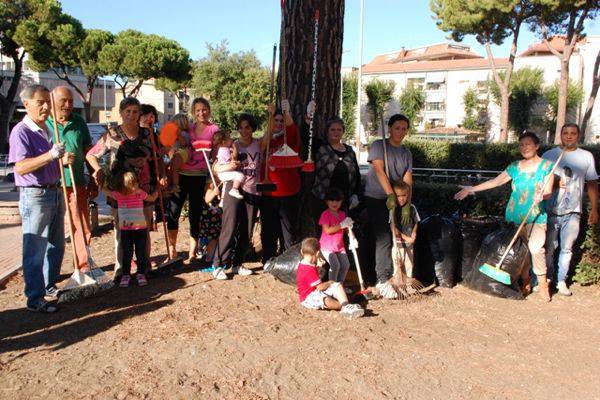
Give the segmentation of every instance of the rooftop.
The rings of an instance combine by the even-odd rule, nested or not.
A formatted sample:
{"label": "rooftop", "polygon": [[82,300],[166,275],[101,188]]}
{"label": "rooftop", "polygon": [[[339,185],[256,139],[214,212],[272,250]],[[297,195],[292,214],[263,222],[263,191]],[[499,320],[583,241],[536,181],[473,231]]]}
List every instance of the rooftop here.
{"label": "rooftop", "polygon": [[[442,43],[413,49],[402,49],[398,51],[379,55],[363,67],[363,73],[393,73],[449,70],[478,69],[489,68],[489,61],[471,50],[470,47],[454,43]],[[508,64],[508,59],[504,58],[495,59],[497,68],[505,68]]]}

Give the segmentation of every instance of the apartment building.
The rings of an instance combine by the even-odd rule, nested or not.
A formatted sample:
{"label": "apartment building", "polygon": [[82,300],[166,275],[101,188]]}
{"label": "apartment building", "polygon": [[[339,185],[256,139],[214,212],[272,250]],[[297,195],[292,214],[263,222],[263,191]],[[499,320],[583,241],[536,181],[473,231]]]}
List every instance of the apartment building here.
{"label": "apartment building", "polygon": [[[472,88],[476,90],[480,99],[488,104],[486,121],[488,140],[496,140],[500,133],[500,110],[491,97],[486,83],[493,78],[489,60],[472,51],[469,46],[455,43],[441,43],[413,49],[405,49],[376,56],[372,61],[363,66],[363,86],[373,79],[390,80],[395,82],[394,98],[389,109],[389,113],[400,112],[399,97],[409,84],[423,88],[426,94],[426,102],[418,129],[425,133],[436,128],[455,128],[460,132],[465,115],[463,97],[466,90]],[[578,44],[570,62],[570,76],[573,81],[584,83],[585,97],[583,104],[570,117],[577,122],[581,123],[591,89],[593,68],[596,56],[600,50],[600,36],[592,36],[583,40]],[[524,67],[543,68],[545,85],[550,85],[560,77],[560,62],[543,43],[536,43],[517,56],[515,63],[515,70]],[[586,139],[590,142],[600,142],[600,105],[597,106],[588,125]],[[367,99],[363,96],[363,110],[361,119],[364,131],[369,131],[369,118],[365,107]],[[505,70],[508,65],[508,58],[495,58],[494,62],[499,71]],[[565,43],[560,37],[552,40],[554,46],[560,48]],[[536,112],[543,113],[545,108],[540,105]],[[536,133],[544,135],[545,131]]]}
{"label": "apartment building", "polygon": [[[38,72],[31,69],[28,64],[28,57],[26,53],[24,60],[23,73],[20,81],[15,100],[16,106],[15,117],[19,119],[19,115],[24,113],[24,109],[19,94],[23,87],[30,84],[40,84],[45,86],[51,90],[58,86],[66,86],[71,87],[65,81],[61,79],[52,71]],[[91,120],[87,122],[99,122],[104,116],[104,112],[113,108],[115,104],[115,90],[113,80],[97,79],[91,100]],[[11,80],[14,75],[15,66],[11,58],[4,56],[0,58],[0,76],[7,80],[0,89],[1,94],[6,95]],[[85,95],[87,92],[87,77],[77,68],[69,71],[69,78]],[[83,99],[73,90],[74,94],[74,110],[84,116]]]}

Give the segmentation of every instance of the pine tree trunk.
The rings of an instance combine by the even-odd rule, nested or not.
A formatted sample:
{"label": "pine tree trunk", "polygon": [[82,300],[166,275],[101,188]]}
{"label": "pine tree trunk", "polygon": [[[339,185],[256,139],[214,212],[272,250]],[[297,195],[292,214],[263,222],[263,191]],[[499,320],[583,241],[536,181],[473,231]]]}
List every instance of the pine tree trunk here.
{"label": "pine tree trunk", "polygon": [[[302,158],[307,159],[307,146],[309,142],[309,127],[305,120],[306,107],[311,98],[312,77],[313,73],[314,27],[315,10],[319,10],[319,31],[317,51],[316,91],[315,95],[316,109],[313,124],[313,155],[317,145],[324,139],[325,122],[329,119],[339,115],[339,95],[340,91],[344,11],[345,7],[345,0],[309,0],[297,1],[287,0],[283,6],[282,40],[285,47],[285,91],[292,108],[292,116],[299,128],[303,143]],[[311,205],[311,192],[314,181],[314,173],[304,173],[301,192],[300,221],[296,230],[299,238],[315,235]]]}
{"label": "pine tree trunk", "polygon": [[[561,60],[561,70],[559,87],[558,102],[554,143],[559,145],[561,142],[561,136],[560,134],[562,126],[564,125],[566,120],[567,106],[568,89],[569,79],[569,58],[566,58],[563,54],[563,58]],[[565,51],[566,54],[566,48]]]}
{"label": "pine tree trunk", "polygon": [[589,123],[593,110],[596,98],[600,84],[600,76],[599,72],[600,68],[600,50],[597,54],[592,77],[593,78],[593,82],[589,97],[587,102],[586,109],[581,123],[580,138],[579,137],[580,142],[585,142],[585,137],[588,123]]}
{"label": "pine tree trunk", "polygon": [[499,143],[508,143],[508,134],[509,112],[509,108],[510,96],[508,88],[499,85],[501,93],[500,128]]}
{"label": "pine tree trunk", "polygon": [[19,56],[16,52],[11,57],[15,65],[14,74],[7,92],[6,96],[0,95],[0,153],[6,153],[8,149],[9,135],[9,125],[15,109],[16,105],[14,102],[22,75],[22,65],[23,55]]}
{"label": "pine tree trunk", "polygon": [[307,105],[311,97],[311,87],[313,52],[314,15],[316,10],[320,11],[319,27],[316,92],[316,111],[313,125],[315,137],[323,137],[325,123],[328,119],[339,115],[339,99],[341,75],[344,5],[345,0],[315,0],[293,1],[287,0],[284,6],[283,38],[286,53],[285,68],[286,73],[285,80],[286,93],[292,107],[292,115],[294,120],[299,126],[305,147],[308,142],[308,127],[304,120]]}

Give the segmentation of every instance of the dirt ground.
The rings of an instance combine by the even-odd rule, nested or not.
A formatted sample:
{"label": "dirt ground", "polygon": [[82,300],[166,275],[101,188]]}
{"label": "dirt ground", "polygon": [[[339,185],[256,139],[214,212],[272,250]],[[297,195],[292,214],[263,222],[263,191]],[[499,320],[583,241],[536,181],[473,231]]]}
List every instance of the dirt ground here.
{"label": "dirt ground", "polygon": [[[190,398],[265,399],[445,399],[600,399],[600,288],[575,286],[573,298],[555,297],[551,304],[544,304],[534,295],[522,302],[487,297],[460,286],[414,302],[371,301],[365,318],[350,321],[333,312],[301,310],[294,289],[265,274],[214,282],[209,275],[187,267],[174,276],[153,279],[146,288],[114,289],[102,296],[63,305],[59,313],[48,316],[25,311],[22,277],[15,277],[0,294],[0,399],[185,399]],[[96,259],[103,265],[112,264],[113,254],[110,232],[106,232],[94,242]],[[158,237],[154,235],[155,253],[163,253]],[[70,268],[63,268],[63,278],[68,278]]]}

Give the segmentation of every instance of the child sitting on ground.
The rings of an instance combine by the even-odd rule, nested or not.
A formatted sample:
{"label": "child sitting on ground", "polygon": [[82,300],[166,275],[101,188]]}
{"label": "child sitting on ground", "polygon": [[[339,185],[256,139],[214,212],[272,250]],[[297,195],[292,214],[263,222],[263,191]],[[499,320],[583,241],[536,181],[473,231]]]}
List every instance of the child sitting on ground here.
{"label": "child sitting on ground", "polygon": [[[415,204],[411,204],[410,209],[410,215],[409,222],[404,226],[401,221],[401,212],[394,212],[395,220],[393,226],[395,239],[399,245],[398,250],[399,254],[397,255],[400,261],[404,265],[407,276],[413,279],[414,251],[414,244],[416,239],[418,224],[420,221],[420,217],[414,205]],[[408,202],[411,188],[406,182],[398,182],[391,185],[394,191],[397,199],[398,209],[404,207]]]}
{"label": "child sitting on ground", "polygon": [[120,287],[128,287],[131,279],[131,262],[135,251],[137,269],[137,281],[139,286],[147,285],[147,280],[145,275],[148,268],[148,261],[146,255],[146,251],[148,236],[148,228],[144,212],[144,200],[151,202],[157,199],[158,193],[156,192],[149,195],[139,188],[139,184],[137,176],[131,172],[124,172],[118,190],[110,190],[106,188],[103,190],[106,195],[117,202],[118,212],[118,222],[119,226],[114,229],[119,229],[120,239],[119,243],[122,249],[122,258],[123,274],[120,281]]}
{"label": "child sitting on ground", "polygon": [[342,315],[352,318],[356,317],[360,317],[364,315],[364,310],[358,304],[350,304],[342,284],[331,280],[322,283],[319,275],[317,263],[320,248],[318,239],[310,237],[303,240],[301,244],[301,250],[302,260],[298,266],[297,275],[297,289],[299,296],[299,300],[302,306],[311,309],[322,309],[339,310]]}
{"label": "child sitting on ground", "polygon": [[244,174],[240,171],[236,170],[239,166],[237,149],[230,136],[230,131],[221,130],[215,133],[213,137],[213,144],[217,149],[217,163],[222,166],[229,165],[233,163],[238,165],[226,171],[219,172],[218,175],[219,180],[224,183],[224,188],[226,182],[233,181],[233,188],[228,193],[233,197],[239,199],[243,199],[243,197],[239,190],[245,179]]}
{"label": "child sitting on ground", "polygon": [[346,216],[345,212],[341,210],[341,207],[344,197],[340,189],[334,188],[330,188],[324,197],[328,208],[320,215],[319,224],[322,228],[322,232],[320,238],[320,243],[321,253],[330,266],[328,279],[337,282],[343,283],[349,268],[350,264],[344,244],[344,234],[346,229],[351,229],[353,223],[352,219]]}

